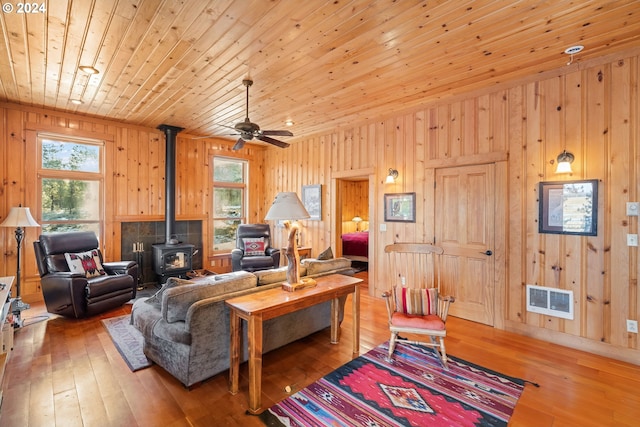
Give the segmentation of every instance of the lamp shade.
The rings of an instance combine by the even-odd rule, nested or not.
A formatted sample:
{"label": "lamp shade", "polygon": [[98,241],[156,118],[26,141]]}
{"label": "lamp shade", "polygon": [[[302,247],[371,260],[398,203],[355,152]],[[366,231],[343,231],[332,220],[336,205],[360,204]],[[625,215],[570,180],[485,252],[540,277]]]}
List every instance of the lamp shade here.
{"label": "lamp shade", "polygon": [[391,184],[395,183],[395,179],[397,179],[399,174],[398,171],[390,167],[389,172],[385,180],[386,185],[387,184]]}
{"label": "lamp shade", "polygon": [[555,173],[558,174],[568,173],[572,173],[572,169],[571,164],[575,158],[573,154],[565,150],[557,156],[557,167]]}
{"label": "lamp shade", "polygon": [[558,162],[556,170],[555,173],[557,174],[568,173],[572,173],[572,168],[570,163],[566,161],[562,162]]}
{"label": "lamp shade", "polygon": [[356,216],[351,220],[354,222],[358,223],[362,221],[363,221],[361,217],[357,216]]}
{"label": "lamp shade", "polygon": [[297,220],[310,218],[309,214],[299,198],[295,192],[279,192],[276,196],[273,203],[265,217],[266,220]]}
{"label": "lamp shade", "polygon": [[32,216],[28,207],[12,207],[6,219],[0,225],[2,227],[38,227],[39,225]]}

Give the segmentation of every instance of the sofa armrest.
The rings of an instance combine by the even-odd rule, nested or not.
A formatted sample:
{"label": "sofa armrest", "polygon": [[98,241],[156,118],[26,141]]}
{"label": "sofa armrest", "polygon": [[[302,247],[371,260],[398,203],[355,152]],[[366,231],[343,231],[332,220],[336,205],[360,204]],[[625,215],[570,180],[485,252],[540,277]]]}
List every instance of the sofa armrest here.
{"label": "sofa armrest", "polygon": [[244,255],[244,251],[243,250],[238,248],[234,248],[231,252],[232,270],[233,271],[240,271],[241,269],[241,261]]}
{"label": "sofa armrest", "polygon": [[[106,262],[102,263],[104,269],[106,273],[110,275],[123,274],[131,274],[131,270],[136,267],[137,267],[137,263],[134,261],[128,261],[124,260],[126,261]],[[137,276],[133,278],[137,278]]]}
{"label": "sofa armrest", "polygon": [[58,272],[45,275],[41,279],[41,285],[43,296],[47,306],[47,310],[54,313],[79,318],[85,316],[85,306],[84,301],[86,297],[86,289],[88,282],[87,278],[82,274],[67,272]]}
{"label": "sofa armrest", "polygon": [[273,263],[274,267],[276,267],[280,265],[280,261],[281,253],[280,249],[272,247],[268,247],[265,251],[265,254],[269,256],[273,259]]}

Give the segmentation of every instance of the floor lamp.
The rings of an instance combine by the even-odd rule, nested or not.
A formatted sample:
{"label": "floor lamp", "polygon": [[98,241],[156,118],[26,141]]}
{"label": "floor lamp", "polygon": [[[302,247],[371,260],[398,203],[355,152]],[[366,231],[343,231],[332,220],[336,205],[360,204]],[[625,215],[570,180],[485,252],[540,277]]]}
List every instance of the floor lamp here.
{"label": "floor lamp", "polygon": [[39,227],[39,225],[32,216],[28,207],[20,207],[12,207],[7,217],[0,227],[15,227],[15,237],[17,244],[17,260],[16,283],[16,297],[12,304],[12,312],[14,315],[14,327],[19,328],[23,326],[23,321],[21,317],[21,312],[30,308],[29,304],[25,303],[21,300],[21,246],[24,235],[24,227]]}
{"label": "floor lamp", "polygon": [[298,232],[299,226],[291,221],[310,218],[309,214],[295,192],[279,192],[265,217],[266,220],[284,220],[285,229],[288,231],[288,243],[286,249],[286,255],[288,263],[286,276],[287,280],[281,287],[287,291],[294,291],[315,286],[317,282],[310,278],[300,278],[299,267],[300,263],[296,237]]}

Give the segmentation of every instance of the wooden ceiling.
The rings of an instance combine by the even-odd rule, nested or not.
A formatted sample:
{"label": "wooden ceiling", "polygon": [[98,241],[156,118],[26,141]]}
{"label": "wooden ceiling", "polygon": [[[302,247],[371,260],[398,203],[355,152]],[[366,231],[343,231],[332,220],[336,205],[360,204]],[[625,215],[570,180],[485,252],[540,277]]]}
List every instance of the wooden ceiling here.
{"label": "wooden ceiling", "polygon": [[[572,45],[584,45],[586,49],[574,56],[572,67],[579,66],[580,61],[640,45],[640,1],[530,1],[306,0],[50,0],[34,13],[18,13],[18,1],[2,1],[0,55],[0,100],[100,117],[151,127],[164,123],[182,127],[191,135],[229,135],[228,127],[245,118],[245,90],[242,79],[251,76],[249,118],[263,129],[284,129],[287,118],[296,122],[290,130],[300,137],[410,109],[436,99],[567,66],[571,58],[562,52]],[[94,66],[100,74],[89,75],[77,69],[83,65]],[[83,100],[81,106],[71,103],[72,98]]]}

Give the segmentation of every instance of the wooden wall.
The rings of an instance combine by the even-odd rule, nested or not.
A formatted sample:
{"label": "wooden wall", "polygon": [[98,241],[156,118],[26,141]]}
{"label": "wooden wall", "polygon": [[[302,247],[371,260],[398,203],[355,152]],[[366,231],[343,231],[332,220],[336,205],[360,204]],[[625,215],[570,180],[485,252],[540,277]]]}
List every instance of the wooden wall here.
{"label": "wooden wall", "polygon": [[[329,245],[336,249],[342,216],[337,196],[341,181],[359,179],[368,182],[370,234],[370,292],[380,295],[384,287],[384,246],[395,241],[432,241],[434,236],[434,170],[441,167],[487,163],[497,164],[496,182],[506,220],[496,231],[496,239],[505,244],[496,248],[496,326],[637,363],[640,359],[638,335],[626,333],[625,320],[640,318],[640,296],[637,288],[638,248],[626,247],[626,233],[638,233],[638,218],[625,216],[625,202],[640,200],[639,110],[640,50],[578,63],[516,83],[503,83],[490,90],[463,95],[418,109],[295,141],[289,149],[250,147],[238,154],[229,150],[233,142],[214,139],[199,140],[183,135],[178,136],[177,219],[206,219],[210,211],[210,156],[215,153],[252,159],[249,221],[262,221],[277,191],[301,191],[301,185],[322,184],[322,220],[305,222],[302,244],[312,246],[314,256]],[[60,113],[10,104],[0,104],[0,222],[15,205],[35,206],[37,186],[35,171],[35,133],[41,131],[98,138],[106,140],[107,172],[105,177],[106,231],[103,242],[106,259],[118,259],[120,222],[163,219],[164,205],[164,148],[161,132],[100,119]],[[598,235],[594,237],[563,236],[537,233],[538,181],[577,179],[600,179]],[[528,283],[574,290],[576,319],[571,321],[526,312],[524,286]],[[417,223],[388,223],[382,232],[384,192],[417,192]],[[40,295],[31,245],[39,230],[28,228],[24,244],[23,293],[27,301]],[[12,230],[0,228],[0,275],[15,274],[15,241]],[[565,147],[576,156],[573,176],[554,176],[555,158]],[[205,251],[211,267],[228,268],[228,259]],[[390,166],[401,173],[395,184],[383,184]],[[283,244],[284,234],[273,228],[276,244]],[[204,242],[211,241],[208,223],[205,230]]]}
{"label": "wooden wall", "polygon": [[336,205],[340,206],[342,233],[356,232],[356,224],[352,220],[355,216],[360,216],[363,220],[358,227],[360,231],[368,229],[369,219],[368,181],[352,180],[341,180],[338,187],[339,201]]}
{"label": "wooden wall", "polygon": [[[640,200],[640,152],[638,148],[640,133],[640,62],[638,50],[560,68],[556,71],[519,82],[506,83],[485,91],[467,94],[400,115],[355,125],[351,128],[339,129],[295,143],[287,150],[269,149],[266,156],[266,199],[270,200],[277,191],[300,191],[302,184],[323,184],[323,221],[307,221],[305,225],[311,238],[307,243],[320,250],[340,241],[334,216],[342,218],[336,188],[342,177],[368,176],[370,185],[370,292],[379,295],[385,288],[384,245],[400,241],[434,241],[434,170],[441,167],[490,163],[497,164],[496,185],[506,221],[496,226],[496,241],[505,243],[496,247],[496,326],[640,364],[640,347],[637,334],[626,333],[626,319],[640,319],[640,297],[637,284],[639,264],[638,248],[626,246],[626,233],[638,233],[638,217],[628,217],[625,212],[626,202]],[[598,235],[593,237],[538,234],[538,182],[583,179],[599,179]],[[526,312],[525,284],[532,284],[574,290],[575,320],[567,320]],[[382,232],[384,192],[417,192],[417,223],[388,223]],[[555,158],[565,148],[576,156],[572,175],[555,175]],[[385,185],[384,180],[390,166],[401,173],[395,185]]]}
{"label": "wooden wall", "polygon": [[[11,207],[21,204],[30,208],[37,221],[40,216],[37,205],[36,132],[45,132],[105,140],[105,170],[104,193],[105,202],[104,235],[100,238],[104,256],[107,260],[120,260],[121,223],[129,221],[160,221],[164,219],[164,174],[165,154],[164,133],[158,130],[126,125],[106,120],[56,112],[4,103],[0,105],[0,176],[0,222],[4,220]],[[176,219],[181,220],[203,220],[203,242],[211,242],[212,233],[208,219],[211,203],[211,181],[210,160],[214,154],[250,160],[251,194],[249,217],[252,222],[263,217],[262,189],[263,147],[250,146],[237,153],[231,150],[233,142],[216,138],[196,139],[178,134],[176,148]],[[25,301],[42,299],[39,280],[32,247],[40,232],[40,228],[27,228],[23,244],[22,294]],[[2,258],[0,265],[0,276],[16,274],[16,246],[13,229],[0,228],[0,247]],[[203,258],[209,267],[230,271],[228,256],[214,256],[211,246],[205,244]]]}

